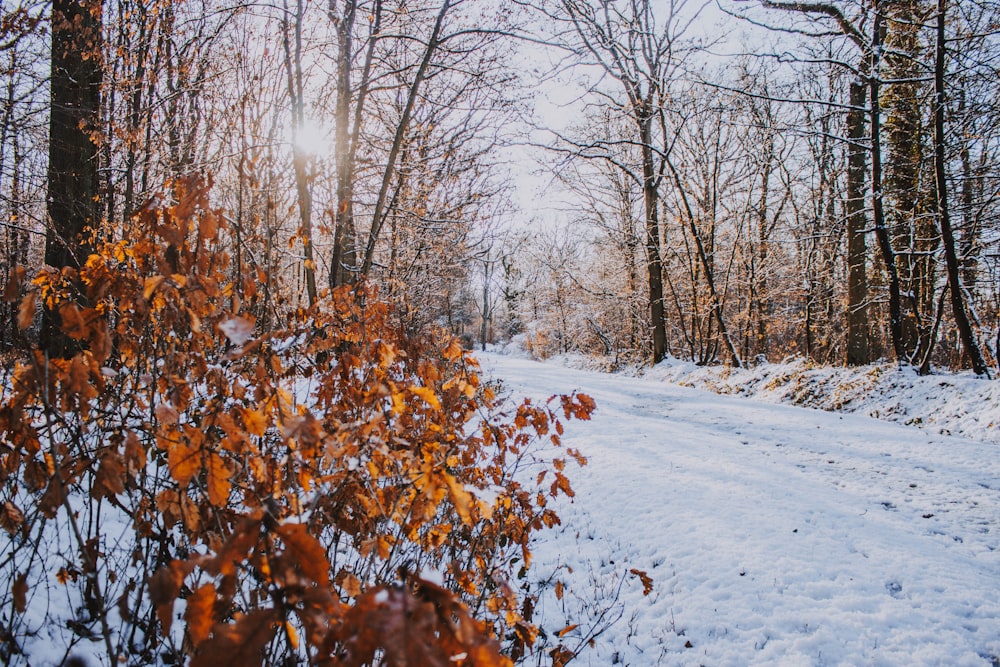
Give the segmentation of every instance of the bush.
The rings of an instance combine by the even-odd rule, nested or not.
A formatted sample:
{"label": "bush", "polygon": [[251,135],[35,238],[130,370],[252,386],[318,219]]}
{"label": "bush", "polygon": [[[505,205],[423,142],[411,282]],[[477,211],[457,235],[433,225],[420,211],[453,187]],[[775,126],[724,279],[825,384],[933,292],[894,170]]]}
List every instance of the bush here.
{"label": "bush", "polygon": [[261,304],[251,279],[237,286],[223,245],[223,214],[209,206],[204,185],[192,181],[174,186],[171,205],[150,203],[136,216],[127,240],[101,243],[81,271],[41,272],[20,307],[20,325],[30,325],[36,304],[57,316],[62,333],[71,341],[66,358],[50,358],[36,348],[7,377],[0,410],[1,525],[9,536],[0,564],[12,586],[0,601],[0,654],[8,664],[63,661],[74,653],[107,664],[273,665],[306,662],[329,665],[506,665],[530,652],[538,632],[530,618],[531,602],[515,583],[530,563],[529,539],[534,532],[559,523],[549,499],[573,491],[563,472],[567,457],[585,463],[580,453],[560,449],[561,418],[588,418],[594,403],[584,395],[553,397],[545,406],[525,402],[505,414],[458,341],[432,334],[412,335],[392,326],[389,308],[364,286],[339,289],[314,306],[288,315],[282,330],[259,332],[252,314]]}

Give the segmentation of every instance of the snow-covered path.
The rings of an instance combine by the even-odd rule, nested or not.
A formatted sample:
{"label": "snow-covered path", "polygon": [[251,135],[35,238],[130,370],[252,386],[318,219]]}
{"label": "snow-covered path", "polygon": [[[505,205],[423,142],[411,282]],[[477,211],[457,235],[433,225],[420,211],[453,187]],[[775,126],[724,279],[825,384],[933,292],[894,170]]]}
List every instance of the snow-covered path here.
{"label": "snow-covered path", "polygon": [[[613,604],[618,581],[627,579],[619,597],[625,616],[574,664],[601,665],[1000,665],[1000,450],[995,446],[852,416],[752,402],[646,380],[578,371],[509,357],[481,355],[482,366],[515,394],[542,398],[579,389],[598,402],[593,422],[569,424],[565,441],[590,459],[588,467],[569,470],[578,497],[561,505],[562,527],[543,536],[535,550],[536,573],[552,573],[586,599],[546,597],[540,609],[542,627],[550,633],[579,622],[581,627],[566,634],[567,644],[587,626],[587,617]],[[644,570],[654,579],[654,592],[645,598],[629,568]]]}

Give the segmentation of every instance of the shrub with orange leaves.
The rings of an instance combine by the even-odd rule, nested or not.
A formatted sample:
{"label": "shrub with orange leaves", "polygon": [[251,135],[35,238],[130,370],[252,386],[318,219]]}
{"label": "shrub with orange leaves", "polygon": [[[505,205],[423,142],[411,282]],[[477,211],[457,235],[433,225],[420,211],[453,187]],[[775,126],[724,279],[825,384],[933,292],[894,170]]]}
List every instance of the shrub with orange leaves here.
{"label": "shrub with orange leaves", "polygon": [[588,419],[594,405],[585,395],[555,397],[543,406],[527,402],[505,413],[457,341],[438,335],[413,335],[394,326],[387,306],[365,286],[342,287],[311,308],[288,314],[282,330],[260,331],[253,316],[259,304],[252,280],[234,287],[226,245],[224,215],[210,206],[205,185],[192,181],[175,185],[167,203],[151,202],[138,213],[126,240],[102,243],[80,271],[41,272],[21,305],[21,324],[28,327],[36,303],[56,314],[73,347],[66,358],[48,358],[38,349],[25,356],[4,383],[0,412],[0,524],[7,536],[0,565],[13,587],[1,600],[0,654],[9,665],[34,662],[42,646],[57,663],[76,651],[106,664],[272,665],[310,662],[322,665],[508,665],[529,653],[538,635],[516,578],[529,566],[531,534],[559,523],[550,499],[573,491],[565,472],[566,461],[586,462],[578,452],[561,448],[562,419]]}

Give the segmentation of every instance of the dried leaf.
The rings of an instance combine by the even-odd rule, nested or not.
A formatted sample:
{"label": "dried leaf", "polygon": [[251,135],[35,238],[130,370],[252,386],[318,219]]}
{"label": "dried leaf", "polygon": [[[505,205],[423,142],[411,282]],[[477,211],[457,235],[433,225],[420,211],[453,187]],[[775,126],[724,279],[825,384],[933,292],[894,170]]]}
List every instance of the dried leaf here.
{"label": "dried leaf", "polygon": [[247,519],[240,523],[229,538],[218,551],[214,559],[203,564],[203,566],[207,571],[225,576],[229,576],[235,573],[238,566],[245,561],[248,553],[257,541],[259,537],[260,521],[253,519]]}
{"label": "dried leaf", "polygon": [[146,452],[138,436],[133,432],[129,430],[125,444],[125,461],[129,474],[136,474],[145,467],[147,461]]}
{"label": "dried leaf", "polygon": [[574,630],[579,627],[579,624],[572,624],[565,627],[558,632],[557,635],[560,639]]}
{"label": "dried leaf", "polygon": [[68,336],[75,340],[82,340],[87,337],[89,332],[79,307],[74,302],[64,302],[58,309],[62,331]]}
{"label": "dried leaf", "polygon": [[412,386],[408,388],[411,393],[419,397],[436,410],[440,409],[441,407],[438,397],[431,388],[424,386]]}
{"label": "dried leaf", "polygon": [[238,617],[233,624],[218,624],[213,628],[212,637],[203,643],[198,654],[193,657],[189,667],[256,667],[263,663],[263,649],[272,640],[279,623],[277,612],[273,609],[263,609]]}
{"label": "dried leaf", "polygon": [[11,267],[3,292],[3,300],[8,303],[13,303],[17,301],[25,271],[24,267],[15,265]]}
{"label": "dried leaf", "polygon": [[229,479],[231,472],[227,462],[217,453],[213,452],[208,455],[208,464],[206,468],[206,477],[207,491],[210,503],[216,507],[225,507],[228,501],[231,484]]}
{"label": "dried leaf", "polygon": [[353,573],[345,573],[339,583],[340,587],[347,596],[352,597],[356,597],[361,594],[362,590],[360,581]]}
{"label": "dried leaf", "polygon": [[329,563],[326,551],[316,538],[309,534],[305,525],[301,524],[281,524],[275,531],[281,538],[285,545],[285,555],[290,557],[297,562],[302,573],[318,584],[324,587],[329,586]]}
{"label": "dried leaf", "polygon": [[174,602],[179,594],[184,574],[182,564],[177,561],[173,561],[167,566],[161,568],[149,579],[149,595],[151,603],[156,607],[156,613],[161,625],[161,632],[164,637],[168,636],[169,631],[172,625]]}
{"label": "dried leaf", "polygon": [[630,569],[630,573],[638,577],[643,585],[643,595],[648,596],[653,590],[653,579],[644,571],[634,568]]}
{"label": "dried leaf", "polygon": [[263,436],[268,426],[268,417],[264,412],[255,410],[248,408],[241,408],[239,409],[243,422],[244,426],[247,432],[253,435],[259,436]]}
{"label": "dried leaf", "polygon": [[22,529],[25,519],[23,512],[12,501],[5,501],[0,512],[0,526],[10,534],[13,535]]}
{"label": "dried leaf", "polygon": [[15,579],[12,588],[13,599],[15,611],[23,614],[26,609],[26,597],[28,588],[27,583],[27,573],[21,573]]}
{"label": "dried leaf", "polygon": [[187,605],[184,617],[187,624],[187,629],[192,641],[196,647],[209,637],[214,619],[214,609],[216,598],[216,591],[214,585],[206,582],[187,598]]}
{"label": "dried leaf", "polygon": [[160,423],[166,425],[176,424],[179,420],[179,413],[173,406],[168,403],[161,403],[156,406],[154,411],[157,418]]}
{"label": "dried leaf", "polygon": [[460,482],[457,482],[452,475],[446,475],[446,479],[448,484],[450,497],[463,523],[468,526],[472,525],[473,521],[470,510],[473,499],[471,495]]}
{"label": "dried leaf", "polygon": [[202,468],[202,460],[200,447],[183,439],[171,445],[168,452],[168,468],[171,476],[181,488],[185,488],[191,480]]}
{"label": "dried leaf", "polygon": [[31,326],[34,319],[35,311],[35,307],[37,296],[37,292],[31,291],[22,299],[18,311],[17,323],[19,330],[24,330]]}
{"label": "dried leaf", "polygon": [[152,295],[159,286],[166,280],[166,276],[162,275],[150,276],[144,280],[143,295],[143,299],[149,301]]}
{"label": "dried leaf", "polygon": [[92,497],[112,497],[125,492],[124,480],[125,476],[125,465],[122,456],[115,449],[106,449],[101,458],[101,462],[95,477],[95,484],[91,492]]}
{"label": "dried leaf", "polygon": [[203,239],[207,240],[211,240],[216,237],[218,229],[218,221],[215,215],[212,211],[207,211],[200,217],[199,224],[199,231]]}

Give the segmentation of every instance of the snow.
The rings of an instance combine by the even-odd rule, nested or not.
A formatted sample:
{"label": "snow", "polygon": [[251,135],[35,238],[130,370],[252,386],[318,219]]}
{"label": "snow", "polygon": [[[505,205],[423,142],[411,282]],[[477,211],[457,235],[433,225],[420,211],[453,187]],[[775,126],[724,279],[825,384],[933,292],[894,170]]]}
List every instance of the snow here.
{"label": "snow", "polygon": [[[726,396],[649,379],[598,373],[492,354],[482,354],[483,367],[514,395],[541,398],[578,389],[598,402],[592,422],[569,422],[563,442],[590,458],[586,468],[567,469],[577,497],[558,502],[563,526],[542,534],[534,548],[533,576],[545,590],[534,618],[550,638],[564,629],[563,643],[574,648],[596,634],[573,665],[1000,665],[1000,461],[996,444],[869,418]],[[653,578],[653,591],[646,597],[633,568]],[[557,579],[570,591],[556,598]],[[942,396],[932,396],[940,412]]]}

